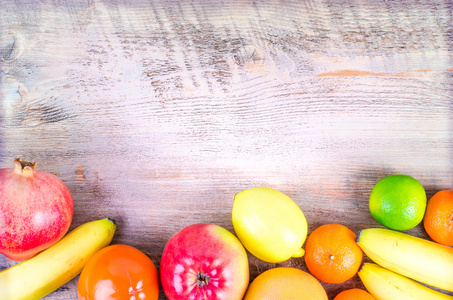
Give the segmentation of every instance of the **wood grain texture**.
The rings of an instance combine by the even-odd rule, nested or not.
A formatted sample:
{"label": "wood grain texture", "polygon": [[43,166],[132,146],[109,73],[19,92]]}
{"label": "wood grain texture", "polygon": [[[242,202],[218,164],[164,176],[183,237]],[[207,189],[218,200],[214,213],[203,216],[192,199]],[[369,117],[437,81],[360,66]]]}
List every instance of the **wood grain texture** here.
{"label": "wood grain texture", "polygon": [[[38,160],[38,168],[54,173],[66,183],[74,197],[74,218],[71,228],[96,218],[111,217],[118,221],[118,230],[113,242],[132,245],[147,253],[157,265],[167,240],[183,226],[197,222],[216,223],[232,231],[231,211],[234,194],[246,188],[259,185],[273,187],[289,195],[303,209],[309,224],[309,232],[325,223],[342,223],[354,231],[378,225],[368,211],[368,196],[376,181],[386,175],[402,173],[414,176],[425,186],[429,198],[439,189],[453,189],[452,136],[453,60],[452,1],[446,1],[180,1],[81,1],[21,1],[3,0],[0,5],[0,167],[10,167],[15,157]],[[77,299],[77,278],[50,295],[46,299]],[[342,285],[324,285],[331,300],[342,289],[363,286],[357,276]],[[250,255],[251,278],[276,265],[264,263]],[[292,266],[307,270],[303,260],[293,259],[278,265]],[[9,267],[13,263],[0,255],[0,268]],[[409,233],[427,238],[419,225]]]}

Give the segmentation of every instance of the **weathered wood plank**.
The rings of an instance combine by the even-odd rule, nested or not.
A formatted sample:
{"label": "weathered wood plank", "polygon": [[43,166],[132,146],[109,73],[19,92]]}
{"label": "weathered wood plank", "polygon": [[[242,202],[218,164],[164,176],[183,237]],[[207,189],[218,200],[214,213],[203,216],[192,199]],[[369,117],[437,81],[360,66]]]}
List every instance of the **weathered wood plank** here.
{"label": "weathered wood plank", "polygon": [[[375,182],[386,174],[408,173],[421,181],[430,196],[440,189],[452,188],[452,37],[452,1],[259,1],[213,2],[135,1],[91,1],[29,2],[2,1],[0,8],[0,91],[2,106],[0,114],[0,165],[7,168],[16,156],[38,160],[38,167],[56,174],[67,184],[75,200],[75,213],[72,228],[95,218],[114,217],[120,224],[113,243],[127,243],[144,251],[158,264],[165,242],[182,226],[197,222],[213,222],[232,231],[231,212],[233,195],[244,188],[259,185],[274,187],[290,195],[307,215],[310,231],[327,222],[343,223],[355,231],[377,225],[368,212],[367,198]],[[76,299],[76,279],[51,295],[47,299]],[[362,286],[356,277],[342,285],[325,285],[331,299],[342,289]],[[264,263],[250,256],[251,278],[274,265]],[[306,268],[303,260],[293,259],[280,265]],[[426,237],[422,227],[417,227],[410,233]],[[10,266],[10,262],[1,256],[0,267]]]}

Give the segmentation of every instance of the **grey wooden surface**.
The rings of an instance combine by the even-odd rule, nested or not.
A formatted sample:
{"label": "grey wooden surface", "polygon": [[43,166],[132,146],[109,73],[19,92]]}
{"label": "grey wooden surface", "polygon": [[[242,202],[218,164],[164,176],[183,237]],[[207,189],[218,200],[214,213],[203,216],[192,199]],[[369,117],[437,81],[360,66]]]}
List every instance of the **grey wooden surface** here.
{"label": "grey wooden surface", "polygon": [[[231,213],[234,194],[248,187],[263,185],[286,192],[302,209],[308,219],[309,232],[325,223],[342,223],[357,232],[366,227],[378,226],[368,211],[368,196],[375,182],[387,174],[402,173],[415,177],[426,187],[428,198],[439,190],[453,188],[452,136],[453,60],[452,1],[198,1],[109,1],[105,0],[67,1],[23,1],[1,0],[0,8],[0,167],[11,167],[15,157],[38,161],[38,168],[55,174],[66,183],[74,197],[74,218],[71,228],[96,218],[111,217],[118,221],[118,229],[113,242],[129,244],[147,253],[157,265],[166,241],[183,226],[198,222],[212,222],[233,231]],[[77,299],[76,278],[45,299]],[[357,276],[342,285],[324,284],[330,300],[343,289],[363,286]],[[251,280],[265,270],[276,266],[250,257]],[[277,265],[297,267],[307,271],[303,260],[293,259]],[[13,263],[0,255],[0,268],[8,267]],[[419,225],[409,233],[427,238]]]}

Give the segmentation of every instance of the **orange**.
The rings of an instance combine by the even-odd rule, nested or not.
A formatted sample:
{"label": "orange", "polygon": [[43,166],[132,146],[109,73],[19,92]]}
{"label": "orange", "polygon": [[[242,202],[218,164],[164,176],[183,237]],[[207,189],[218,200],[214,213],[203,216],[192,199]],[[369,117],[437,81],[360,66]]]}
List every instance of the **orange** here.
{"label": "orange", "polygon": [[336,284],[344,282],[350,279],[357,273],[362,261],[363,253],[361,249],[356,242],[356,234],[344,225],[336,224],[327,224],[319,227],[310,234],[307,240],[305,248],[305,262],[310,272],[317,278],[323,282]]}
{"label": "orange", "polygon": [[438,192],[430,198],[428,202],[424,219],[424,226],[427,233],[434,241],[447,246],[453,246],[453,190],[444,190]]}
{"label": "orange", "polygon": [[326,292],[324,288],[318,280],[310,274],[300,269],[287,267],[277,267],[264,272],[255,278],[249,286],[243,300],[279,300],[283,299],[288,300],[328,300]]}
{"label": "orange", "polygon": [[345,290],[338,294],[334,299],[335,300],[375,300],[375,299],[372,295],[365,291],[361,289],[356,288],[352,288],[352,289]]}

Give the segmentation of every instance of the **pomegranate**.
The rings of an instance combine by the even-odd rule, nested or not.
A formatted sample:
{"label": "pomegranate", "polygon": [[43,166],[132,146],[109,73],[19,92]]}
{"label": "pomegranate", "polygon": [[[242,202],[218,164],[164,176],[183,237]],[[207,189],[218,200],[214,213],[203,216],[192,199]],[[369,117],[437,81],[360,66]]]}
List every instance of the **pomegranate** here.
{"label": "pomegranate", "polygon": [[40,170],[35,170],[36,162],[31,163],[16,158],[14,168],[8,168],[0,169],[0,253],[13,260],[18,261],[30,258],[39,252],[53,245],[65,235],[69,228],[73,218],[73,202],[71,193],[61,180],[54,175]]}

